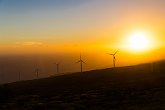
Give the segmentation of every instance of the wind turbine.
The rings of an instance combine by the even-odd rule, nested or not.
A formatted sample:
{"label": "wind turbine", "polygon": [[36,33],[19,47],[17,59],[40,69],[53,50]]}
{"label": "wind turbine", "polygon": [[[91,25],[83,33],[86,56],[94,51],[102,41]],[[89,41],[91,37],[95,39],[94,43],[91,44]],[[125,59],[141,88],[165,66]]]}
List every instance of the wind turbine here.
{"label": "wind turbine", "polygon": [[39,78],[39,70],[37,66],[35,68],[36,77]]}
{"label": "wind turbine", "polygon": [[82,59],[81,52],[80,55],[80,59],[75,63],[80,63],[80,69],[82,73],[83,71],[83,63],[86,64]]}
{"label": "wind turbine", "polygon": [[113,56],[113,63],[115,69],[116,66],[116,54],[117,54],[119,50],[118,50],[113,54],[111,54],[107,53],[112,56]]}
{"label": "wind turbine", "polygon": [[56,72],[59,73],[59,69],[60,63],[54,63],[56,66]]}

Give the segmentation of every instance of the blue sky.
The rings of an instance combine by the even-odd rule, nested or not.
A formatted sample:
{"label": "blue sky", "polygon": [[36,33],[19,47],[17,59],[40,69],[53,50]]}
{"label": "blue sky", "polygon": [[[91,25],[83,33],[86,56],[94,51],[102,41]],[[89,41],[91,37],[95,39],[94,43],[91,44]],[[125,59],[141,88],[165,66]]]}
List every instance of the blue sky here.
{"label": "blue sky", "polygon": [[[62,16],[68,14],[66,13],[61,11],[66,10],[81,5],[86,2],[85,0],[81,1],[73,0],[35,0],[2,0],[0,6],[0,14],[1,22],[0,20],[1,26],[1,30],[7,31],[3,28],[9,28],[8,32],[9,31],[13,31],[9,29],[11,28],[12,30],[12,27],[17,29],[17,27],[24,28],[25,28],[26,31],[26,27],[33,28],[34,25],[32,24],[36,24],[36,28],[40,28],[40,24],[44,24],[42,26],[51,24],[47,22],[47,21],[51,19],[57,19],[55,18],[61,19]],[[37,23],[38,19],[42,21]],[[30,27],[27,25],[31,25]],[[45,22],[45,25],[44,23]],[[50,26],[51,28],[51,25]],[[28,33],[28,30],[27,31]]]}

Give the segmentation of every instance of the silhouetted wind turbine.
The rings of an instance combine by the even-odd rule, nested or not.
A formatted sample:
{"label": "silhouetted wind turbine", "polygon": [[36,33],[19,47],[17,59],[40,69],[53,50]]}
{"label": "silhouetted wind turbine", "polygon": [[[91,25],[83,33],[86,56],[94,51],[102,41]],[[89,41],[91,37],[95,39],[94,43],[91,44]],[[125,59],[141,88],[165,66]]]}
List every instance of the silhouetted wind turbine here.
{"label": "silhouetted wind turbine", "polygon": [[56,72],[59,73],[59,69],[60,63],[54,63],[56,66]]}
{"label": "silhouetted wind turbine", "polygon": [[37,66],[35,68],[36,77],[39,78],[39,70]]}
{"label": "silhouetted wind turbine", "polygon": [[75,62],[78,63],[80,63],[80,69],[82,73],[83,71],[83,63],[86,64],[82,59],[81,53],[80,52],[80,57],[79,61]]}
{"label": "silhouetted wind turbine", "polygon": [[113,54],[111,54],[107,53],[112,56],[113,56],[113,63],[115,69],[116,66],[116,54],[117,54],[119,50],[118,50]]}

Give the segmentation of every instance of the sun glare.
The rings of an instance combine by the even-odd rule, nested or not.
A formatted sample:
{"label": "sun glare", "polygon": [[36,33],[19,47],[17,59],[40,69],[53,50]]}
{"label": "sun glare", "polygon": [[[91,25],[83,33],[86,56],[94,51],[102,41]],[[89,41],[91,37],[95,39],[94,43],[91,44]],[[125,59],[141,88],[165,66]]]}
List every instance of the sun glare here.
{"label": "sun glare", "polygon": [[149,38],[150,36],[145,32],[135,32],[129,36],[128,41],[128,48],[134,51],[143,51],[149,49],[151,44],[151,39]]}

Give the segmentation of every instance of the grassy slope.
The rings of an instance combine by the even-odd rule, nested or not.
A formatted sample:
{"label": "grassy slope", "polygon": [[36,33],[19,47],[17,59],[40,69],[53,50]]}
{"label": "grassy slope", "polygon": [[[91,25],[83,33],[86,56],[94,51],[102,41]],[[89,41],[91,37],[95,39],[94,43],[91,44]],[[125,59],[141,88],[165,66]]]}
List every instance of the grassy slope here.
{"label": "grassy slope", "polygon": [[12,83],[4,86],[9,90],[12,97],[6,103],[1,105],[3,109],[8,106],[7,110],[11,108],[24,109],[55,109],[53,108],[62,109],[94,109],[92,110],[99,109],[122,109],[120,110],[127,109],[151,109],[165,109],[165,85],[164,62],[159,62],[159,67],[157,63],[153,72],[151,64],[147,64],[127,67],[123,67],[112,69],[95,70],[81,73],[76,73],[65,75],[53,77],[42,79],[27,81]]}

